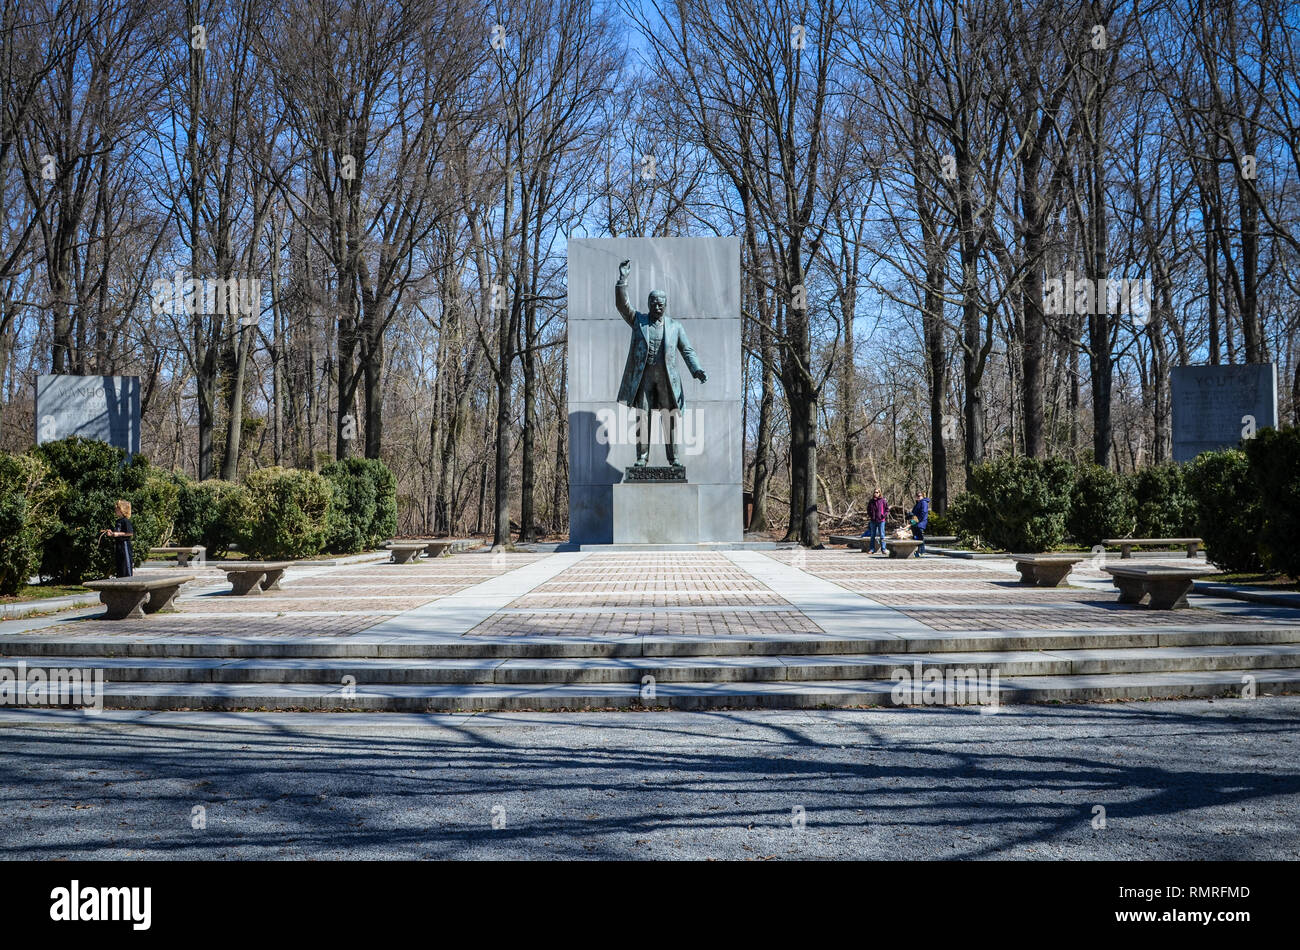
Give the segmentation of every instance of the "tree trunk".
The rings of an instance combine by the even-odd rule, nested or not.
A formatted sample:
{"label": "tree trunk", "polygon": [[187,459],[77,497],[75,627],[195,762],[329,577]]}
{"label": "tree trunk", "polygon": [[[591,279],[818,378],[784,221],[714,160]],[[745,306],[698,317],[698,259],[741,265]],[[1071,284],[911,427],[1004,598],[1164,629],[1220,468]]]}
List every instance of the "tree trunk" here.
{"label": "tree trunk", "polygon": [[844,485],[847,504],[851,504],[857,489],[856,439],[854,433],[854,319],[856,304],[856,281],[849,277],[841,299],[841,314],[844,330],[844,343],[839,382],[839,404],[841,450],[844,462]]}
{"label": "tree trunk", "polygon": [[[204,182],[199,153],[199,131],[204,51],[191,46],[189,57],[189,122],[186,130],[190,179],[188,190],[189,202],[190,278],[198,279],[202,276],[203,256],[201,247],[200,212]],[[193,325],[193,334],[198,412],[198,479],[203,480],[213,477],[213,439],[214,433],[217,365],[212,341],[205,338],[205,320],[195,318]],[[190,0],[187,10],[187,33],[192,36],[194,29],[200,22],[200,6],[197,0]]]}
{"label": "tree trunk", "polygon": [[[1209,210],[1209,198],[1205,194],[1205,184],[1202,188],[1201,213],[1203,222],[1204,248],[1206,276],[1209,361],[1210,365],[1221,365],[1221,352],[1219,301],[1219,281],[1217,239],[1214,230],[1214,219]],[[1212,135],[1209,143],[1211,168],[1216,159],[1216,146]]]}
{"label": "tree trunk", "polygon": [[787,542],[800,541],[800,528],[806,503],[806,480],[808,476],[806,454],[804,449],[808,440],[805,430],[806,422],[806,415],[798,404],[797,397],[788,394],[790,443],[790,474],[789,507],[786,536],[782,540]]}
{"label": "tree trunk", "polygon": [[1094,289],[1092,313],[1088,315],[1090,360],[1093,404],[1093,445],[1094,463],[1111,468],[1111,449],[1113,438],[1112,404],[1113,364],[1111,337],[1112,322],[1107,311],[1107,294],[1103,293],[1109,267],[1104,158],[1106,136],[1104,101],[1106,97],[1099,77],[1094,84],[1092,128],[1086,156],[1088,197],[1087,240],[1090,246],[1088,274]]}
{"label": "tree trunk", "polygon": [[1034,458],[1045,457],[1043,387],[1043,347],[1044,329],[1042,268],[1040,263],[1042,235],[1037,222],[1039,197],[1036,186],[1026,190],[1025,205],[1034,209],[1035,221],[1027,228],[1024,238],[1024,259],[1027,266],[1022,282],[1021,307],[1023,316],[1022,377],[1021,381],[1024,442],[1024,455]]}
{"label": "tree trunk", "polygon": [[523,424],[521,454],[521,499],[520,542],[531,542],[536,540],[535,492],[536,488],[536,359],[534,349],[536,333],[535,318],[535,307],[531,300],[524,306],[525,336],[525,347],[521,357],[523,373]]}
{"label": "tree trunk", "polygon": [[941,515],[946,509],[948,497],[947,448],[945,441],[945,421],[948,383],[947,374],[947,352],[944,344],[943,303],[944,257],[933,237],[927,252],[926,285],[924,299],[923,329],[928,358],[931,459],[931,489],[930,496],[933,509]]}
{"label": "tree trunk", "polygon": [[770,478],[771,430],[771,419],[774,400],[774,385],[769,360],[771,356],[770,347],[770,330],[764,325],[759,328],[761,360],[760,364],[761,392],[755,446],[752,485],[752,506],[747,530],[753,532],[767,529],[767,499]]}
{"label": "tree trunk", "polygon": [[248,353],[253,333],[252,327],[247,327],[237,318],[238,331],[236,364],[231,382],[231,389],[226,442],[220,478],[225,481],[236,481],[238,477],[238,463],[242,430],[243,391],[246,374]]}
{"label": "tree trunk", "polygon": [[805,471],[803,503],[803,511],[800,523],[800,543],[807,547],[819,547],[818,473],[817,469],[818,457],[817,434],[818,412],[818,400],[815,391],[809,390],[804,399],[805,422],[802,430],[806,441],[803,452],[805,459]]}
{"label": "tree trunk", "polygon": [[[964,451],[965,470],[968,480],[974,466],[983,461],[985,451],[984,440],[985,408],[982,389],[983,367],[980,336],[981,312],[973,290],[968,287],[964,290],[963,315],[963,381],[965,392],[964,421],[965,428]],[[970,269],[973,274],[974,268],[973,264]]]}
{"label": "tree trunk", "polygon": [[[509,490],[510,484],[510,408],[512,365],[515,357],[512,327],[518,325],[517,319],[503,311],[499,316],[496,385],[495,471],[494,476],[494,527],[493,548],[499,549],[510,543]],[[517,291],[512,302],[512,310],[521,306],[522,302]]]}
{"label": "tree trunk", "polygon": [[383,367],[385,355],[384,337],[377,316],[367,320],[366,334],[367,338],[364,358],[365,414],[365,458],[379,460],[382,446],[383,430]]}
{"label": "tree trunk", "polygon": [[561,355],[559,379],[559,396],[557,402],[558,415],[556,429],[555,473],[552,504],[552,531],[559,534],[567,520],[567,476],[568,472],[567,443],[568,424],[567,413],[567,345]]}

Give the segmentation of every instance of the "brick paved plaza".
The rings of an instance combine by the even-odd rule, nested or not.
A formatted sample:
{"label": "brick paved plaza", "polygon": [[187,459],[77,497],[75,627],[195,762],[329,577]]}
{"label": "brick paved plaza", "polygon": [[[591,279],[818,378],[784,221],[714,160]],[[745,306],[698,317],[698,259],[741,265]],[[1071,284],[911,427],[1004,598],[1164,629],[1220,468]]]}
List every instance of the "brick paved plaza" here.
{"label": "brick paved plaza", "polygon": [[[94,619],[95,610],[79,611],[75,620],[10,621],[3,625],[3,635],[36,633],[86,637],[153,637],[175,634],[325,636],[365,632],[385,620],[550,558],[579,558],[548,579],[520,593],[464,634],[475,637],[524,633],[583,636],[626,636],[652,634],[816,633],[822,629],[778,590],[724,553],[492,554],[482,551],[400,565],[376,561],[291,571],[281,589],[252,597],[228,597],[228,586],[212,564],[177,600],[177,611],[137,621],[114,622]],[[846,550],[762,552],[759,556],[828,581],[863,598],[863,605],[885,606],[934,630],[1091,630],[1103,627],[1272,623],[1296,619],[1291,612],[1209,600],[1188,611],[1159,611],[1119,604],[1108,576],[1085,561],[1075,568],[1070,587],[1044,588],[1021,585],[1008,562],[959,560],[936,556],[896,560]]]}

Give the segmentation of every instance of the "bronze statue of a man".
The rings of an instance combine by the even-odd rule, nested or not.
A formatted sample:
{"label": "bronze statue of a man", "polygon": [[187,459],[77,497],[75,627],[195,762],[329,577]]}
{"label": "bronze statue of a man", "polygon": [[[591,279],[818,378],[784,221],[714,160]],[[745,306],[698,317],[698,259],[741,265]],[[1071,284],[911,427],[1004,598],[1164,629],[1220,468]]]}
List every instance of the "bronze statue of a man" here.
{"label": "bronze statue of a man", "polygon": [[684,406],[684,395],[672,351],[679,350],[693,377],[701,383],[707,381],[707,375],[700,365],[686,333],[680,322],[666,315],[667,297],[663,291],[653,289],[648,296],[648,314],[631,309],[627,296],[627,278],[631,261],[625,260],[619,264],[619,276],[615,286],[615,305],[631,329],[631,343],[618,395],[618,402],[638,410],[636,467],[645,467],[648,460],[651,413],[655,410],[668,411],[665,444],[669,466],[678,467],[677,455],[678,417]]}

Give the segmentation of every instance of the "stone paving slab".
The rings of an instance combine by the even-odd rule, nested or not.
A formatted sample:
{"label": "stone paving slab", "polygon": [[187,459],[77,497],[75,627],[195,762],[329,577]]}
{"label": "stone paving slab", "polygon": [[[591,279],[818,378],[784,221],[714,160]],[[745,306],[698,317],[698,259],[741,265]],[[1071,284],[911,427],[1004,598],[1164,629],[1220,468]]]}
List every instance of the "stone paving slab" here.
{"label": "stone paving slab", "polygon": [[[288,639],[303,637],[332,637],[349,636],[372,626],[383,617],[372,612],[345,614],[328,612],[315,614],[255,614],[231,613],[227,615],[207,614],[154,614],[141,621],[114,621],[87,619],[58,628],[43,628],[42,634],[77,639],[106,638],[141,638],[182,637],[196,634]],[[0,645],[7,641],[0,638]]]}
{"label": "stone paving slab", "polygon": [[759,581],[751,577],[739,575],[722,579],[702,579],[684,576],[653,579],[639,578],[628,580],[623,572],[602,572],[603,579],[572,580],[574,570],[561,574],[559,579],[547,582],[538,586],[535,592],[630,591],[678,590],[733,591],[759,591],[768,589]]}
{"label": "stone paving slab", "polygon": [[1035,608],[1027,606],[1013,609],[972,605],[962,608],[949,609],[920,607],[902,609],[906,615],[934,630],[965,631],[1014,629],[1019,626],[1085,631],[1103,626],[1128,626],[1142,628],[1164,626],[1179,626],[1201,622],[1218,624],[1231,623],[1246,626],[1256,622],[1253,618],[1226,615],[1195,608],[1175,611],[1164,611],[1118,604],[1110,606],[1076,604],[1062,609],[1062,604]]}
{"label": "stone paving slab", "polygon": [[533,591],[512,602],[511,607],[517,609],[540,608],[564,608],[570,605],[583,607],[614,608],[648,606],[700,607],[772,605],[791,609],[791,605],[774,592],[765,590],[727,591],[658,590],[654,591],[586,591],[578,593],[568,592]]}
{"label": "stone paving slab", "polygon": [[278,615],[303,615],[326,616],[338,613],[360,613],[365,614],[388,613],[396,614],[422,606],[438,595],[389,597],[385,598],[320,597],[270,596],[266,594],[254,594],[256,601],[250,604],[238,602],[231,598],[191,600],[180,605],[185,616],[204,617]]}
{"label": "stone paving slab", "polygon": [[[150,616],[146,622],[98,620],[103,610],[90,609],[51,617],[0,622],[0,644],[9,635],[39,632],[62,637],[156,638],[166,636],[187,637],[199,633],[221,636],[293,639],[303,637],[337,637],[357,633],[394,616],[483,583],[541,559],[544,555],[526,554],[485,555],[467,554],[412,566],[387,565],[374,562],[378,555],[339,564],[315,564],[286,571],[283,590],[236,598],[218,571],[183,588],[176,602],[177,612]],[[354,591],[366,592],[352,597]]]}
{"label": "stone paving slab", "polygon": [[[898,634],[923,627],[919,623],[892,609],[858,594],[848,591],[832,582],[794,566],[773,554],[748,551],[728,552],[728,559],[764,583],[794,605],[820,628],[828,632],[861,634],[865,632],[883,632]],[[790,558],[797,564],[797,552]]]}
{"label": "stone paving slab", "polygon": [[432,635],[463,634],[477,627],[499,610],[526,593],[579,563],[587,556],[579,551],[546,555],[514,555],[513,569],[458,593],[447,596],[376,625],[370,632],[375,635],[389,635],[417,639]]}
{"label": "stone paving slab", "polygon": [[[1275,608],[1265,609],[1220,598],[1194,597],[1191,610],[1165,611],[1119,604],[1111,578],[1089,560],[1081,561],[1070,577],[1071,587],[1043,588],[1020,584],[1014,563],[1005,558],[973,562],[937,562],[929,558],[898,560],[860,555],[856,552],[836,550],[813,552],[766,552],[765,557],[788,564],[799,564],[803,570],[896,609],[930,628],[944,630],[1013,629],[1017,627],[1051,627],[1082,630],[1105,626],[1177,626],[1202,623],[1300,623],[1300,612]],[[1185,559],[1174,557],[1170,562],[1185,566]],[[928,583],[929,591],[917,588]]]}
{"label": "stone paving slab", "polygon": [[785,636],[820,633],[822,628],[803,612],[791,609],[770,608],[766,610],[739,608],[728,611],[706,608],[657,609],[649,608],[637,611],[610,608],[590,611],[560,610],[529,612],[496,612],[467,632],[471,637],[556,636],[596,636],[619,637],[646,636],[698,636],[721,637],[749,635]]}
{"label": "stone paving slab", "polygon": [[[360,596],[398,592],[401,597],[412,592],[437,596],[456,592],[497,575],[493,574],[483,574],[465,579],[445,579],[396,580],[380,582],[368,580],[354,581],[350,579],[345,588],[349,593]],[[326,582],[313,579],[294,582],[276,592],[285,596],[326,597],[341,589],[338,580]]]}

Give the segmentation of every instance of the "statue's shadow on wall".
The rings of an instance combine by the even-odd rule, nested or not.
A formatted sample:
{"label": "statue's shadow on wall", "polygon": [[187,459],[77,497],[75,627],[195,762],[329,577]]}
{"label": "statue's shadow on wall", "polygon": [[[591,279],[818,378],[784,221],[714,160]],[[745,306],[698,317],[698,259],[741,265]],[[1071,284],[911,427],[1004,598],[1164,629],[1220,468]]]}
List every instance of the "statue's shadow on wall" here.
{"label": "statue's shadow on wall", "polygon": [[[602,423],[594,411],[581,410],[569,412],[569,484],[570,540],[558,550],[576,550],[581,544],[609,544],[613,542],[613,485],[623,481],[623,469],[611,463],[615,444],[614,433],[602,435]],[[634,451],[628,447],[628,464],[633,461]]]}
{"label": "statue's shadow on wall", "polygon": [[[106,407],[104,423],[96,426],[97,431],[102,431],[102,425],[106,425],[112,444],[126,446],[129,457],[133,448],[139,445],[138,421],[138,408],[133,414],[132,388],[130,380],[111,377],[103,377],[102,385]],[[138,394],[135,403],[138,405]]]}

